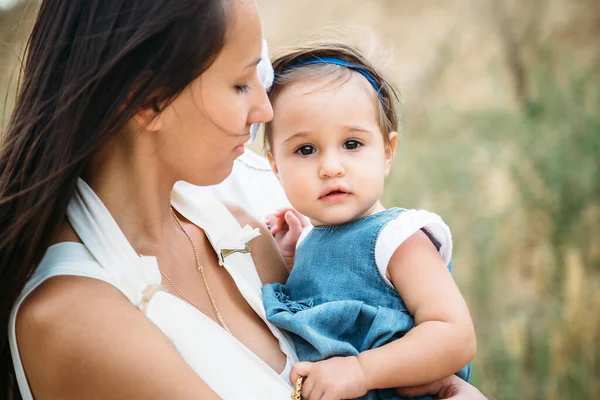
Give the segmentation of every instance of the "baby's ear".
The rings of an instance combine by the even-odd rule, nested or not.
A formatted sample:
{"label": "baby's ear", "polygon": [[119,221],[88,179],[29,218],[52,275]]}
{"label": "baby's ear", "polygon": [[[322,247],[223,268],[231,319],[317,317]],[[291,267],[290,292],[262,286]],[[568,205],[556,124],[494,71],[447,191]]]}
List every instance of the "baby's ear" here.
{"label": "baby's ear", "polygon": [[385,164],[386,162],[385,171],[385,175],[386,177],[390,174],[391,166],[396,154],[396,148],[397,144],[398,136],[397,132],[390,132],[388,136],[389,140],[388,144],[386,144],[385,149]]}
{"label": "baby's ear", "polygon": [[267,158],[272,169],[272,170],[279,180],[278,170],[277,165],[274,159],[272,152],[270,150],[266,152]]}

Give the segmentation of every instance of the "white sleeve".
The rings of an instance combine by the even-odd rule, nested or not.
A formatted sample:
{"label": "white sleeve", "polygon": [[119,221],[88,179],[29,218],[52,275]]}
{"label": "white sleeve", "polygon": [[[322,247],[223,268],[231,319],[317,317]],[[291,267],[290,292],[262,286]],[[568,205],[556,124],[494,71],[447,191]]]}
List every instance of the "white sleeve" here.
{"label": "white sleeve", "polygon": [[439,245],[439,254],[447,265],[452,257],[452,239],[450,229],[438,215],[424,210],[406,210],[393,220],[387,223],[380,232],[375,245],[375,260],[379,271],[386,283],[393,287],[392,283],[387,279],[386,274],[389,262],[397,248],[408,238],[423,228]]}

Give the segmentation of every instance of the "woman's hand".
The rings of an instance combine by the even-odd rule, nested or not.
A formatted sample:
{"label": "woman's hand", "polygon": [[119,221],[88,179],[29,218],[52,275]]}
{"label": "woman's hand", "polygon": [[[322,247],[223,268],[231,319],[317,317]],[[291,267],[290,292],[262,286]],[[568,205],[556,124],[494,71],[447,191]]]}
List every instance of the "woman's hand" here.
{"label": "woman's hand", "polygon": [[291,208],[286,208],[277,211],[267,217],[265,222],[270,228],[271,233],[274,238],[287,266],[288,270],[292,270],[296,245],[304,227],[308,225],[307,219],[297,211]]}
{"label": "woman's hand", "polygon": [[428,384],[407,388],[400,388],[395,391],[400,395],[407,397],[415,397],[427,395],[431,395],[440,400],[484,400],[487,398],[476,388],[455,375],[451,375],[439,381]]}
{"label": "woman's hand", "polygon": [[302,398],[310,400],[335,400],[356,398],[365,395],[367,392],[366,380],[363,372],[357,357],[335,357],[315,363],[305,362],[299,362],[294,365],[290,374],[290,380],[294,384],[299,376],[307,377],[302,386]]}

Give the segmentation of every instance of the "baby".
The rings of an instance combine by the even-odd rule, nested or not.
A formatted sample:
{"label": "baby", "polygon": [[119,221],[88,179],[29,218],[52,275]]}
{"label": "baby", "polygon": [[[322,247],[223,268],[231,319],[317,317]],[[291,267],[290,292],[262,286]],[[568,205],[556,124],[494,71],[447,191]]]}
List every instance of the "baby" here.
{"label": "baby", "polygon": [[398,124],[396,91],[385,77],[353,46],[337,43],[322,43],[291,50],[274,60],[275,81],[270,94],[275,117],[265,128],[265,145],[270,163],[295,210],[309,218],[313,227],[296,248],[293,242],[283,246],[282,251],[293,268],[286,285],[270,284],[263,287],[263,298],[268,319],[291,335],[301,362],[294,366],[291,377],[305,376],[302,396],[311,399],[400,399],[393,388],[420,385],[438,380],[455,373],[467,381],[476,346],[474,329],[467,306],[451,275],[452,238],[449,229],[439,216],[423,210],[385,209],[380,202],[385,177],[389,174],[396,148]]}

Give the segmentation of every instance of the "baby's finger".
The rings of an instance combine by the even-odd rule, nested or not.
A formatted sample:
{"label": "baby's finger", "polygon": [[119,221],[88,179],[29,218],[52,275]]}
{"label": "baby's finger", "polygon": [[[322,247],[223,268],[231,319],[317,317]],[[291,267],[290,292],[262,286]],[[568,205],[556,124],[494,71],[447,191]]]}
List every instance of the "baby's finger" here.
{"label": "baby's finger", "polygon": [[283,216],[275,216],[271,221],[271,233],[274,235],[282,230],[284,221]]}
{"label": "baby's finger", "polygon": [[280,231],[278,222],[274,220],[270,226],[270,231],[273,236],[274,236]]}
{"label": "baby's finger", "polygon": [[312,386],[311,385],[309,393],[308,391],[306,394],[303,387],[302,395],[303,397],[308,399],[309,400],[321,400],[325,394],[323,388],[316,384]]}
{"label": "baby's finger", "polygon": [[301,393],[302,399],[310,399],[310,397],[314,389],[314,379],[308,379],[307,377],[302,385],[302,388]]}
{"label": "baby's finger", "polygon": [[294,209],[290,209],[297,217],[301,223],[301,227],[303,228],[307,226],[309,222],[306,216],[302,215],[301,213]]}
{"label": "baby's finger", "polygon": [[294,364],[290,373],[290,380],[292,384],[296,384],[295,383],[300,376],[307,377],[310,373],[313,363],[309,362],[299,362],[295,364]]}
{"label": "baby's finger", "polygon": [[293,211],[288,211],[284,216],[286,222],[288,226],[288,230],[290,234],[290,240],[297,241],[302,232],[302,224],[296,213],[292,212]]}
{"label": "baby's finger", "polygon": [[281,217],[288,211],[293,210],[293,208],[287,207],[288,208],[283,208],[279,209],[272,214],[277,217]]}

